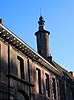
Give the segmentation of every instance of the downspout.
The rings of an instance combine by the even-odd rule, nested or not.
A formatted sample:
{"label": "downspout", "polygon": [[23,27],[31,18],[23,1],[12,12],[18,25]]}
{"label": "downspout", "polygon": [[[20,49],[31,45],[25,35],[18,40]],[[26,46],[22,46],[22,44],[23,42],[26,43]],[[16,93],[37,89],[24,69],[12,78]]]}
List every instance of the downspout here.
{"label": "downspout", "polygon": [[[30,77],[30,68],[29,59],[27,60],[28,64],[28,70],[29,80],[29,84],[31,82]],[[29,100],[31,100],[31,90],[29,85]]]}
{"label": "downspout", "polygon": [[64,82],[65,88],[65,99],[67,100],[67,93],[66,82],[66,78],[65,80],[65,84]]}
{"label": "downspout", "polygon": [[10,45],[8,43],[8,100],[10,100],[10,76],[9,78],[10,74]]}

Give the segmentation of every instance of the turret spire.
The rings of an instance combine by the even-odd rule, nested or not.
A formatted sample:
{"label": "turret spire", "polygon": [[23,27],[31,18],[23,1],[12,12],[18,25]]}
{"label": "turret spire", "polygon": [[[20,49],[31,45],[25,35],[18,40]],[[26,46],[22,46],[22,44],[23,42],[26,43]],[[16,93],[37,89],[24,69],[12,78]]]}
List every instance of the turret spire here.
{"label": "turret spire", "polygon": [[44,24],[45,22],[42,16],[43,15],[41,15],[38,22],[39,24],[39,30],[44,30]]}

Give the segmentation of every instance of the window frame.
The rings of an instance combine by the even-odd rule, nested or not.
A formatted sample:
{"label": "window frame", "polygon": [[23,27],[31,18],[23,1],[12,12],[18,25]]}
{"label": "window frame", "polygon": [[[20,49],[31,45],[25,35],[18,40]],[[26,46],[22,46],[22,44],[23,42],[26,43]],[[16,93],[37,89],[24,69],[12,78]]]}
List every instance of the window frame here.
{"label": "window frame", "polygon": [[45,88],[46,96],[49,97],[50,97],[50,85],[49,78],[49,74],[45,73]]}
{"label": "window frame", "polygon": [[56,98],[56,85],[55,78],[52,78],[52,94],[54,98],[55,100]]}
{"label": "window frame", "polygon": [[19,64],[18,67],[19,65],[18,69],[19,67],[21,68],[17,71],[19,72],[18,75],[20,72],[20,76],[18,76],[19,78],[24,79],[24,60],[21,58],[23,57],[17,56],[17,59]]}
{"label": "window frame", "polygon": [[[37,93],[41,94],[42,93],[41,90],[41,70],[38,68],[36,68],[36,87],[37,91],[36,89]],[[37,82],[37,80],[38,80],[38,81]]]}

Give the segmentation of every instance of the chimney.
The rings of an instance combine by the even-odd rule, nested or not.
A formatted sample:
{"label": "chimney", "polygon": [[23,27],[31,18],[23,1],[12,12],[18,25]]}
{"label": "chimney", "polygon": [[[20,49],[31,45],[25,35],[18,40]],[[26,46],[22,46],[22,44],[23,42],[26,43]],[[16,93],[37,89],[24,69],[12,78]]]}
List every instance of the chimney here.
{"label": "chimney", "polygon": [[47,57],[47,59],[52,65],[52,57],[50,53],[50,56]]}
{"label": "chimney", "polygon": [[0,23],[3,24],[4,24],[4,20],[2,19],[0,19]]}
{"label": "chimney", "polygon": [[71,74],[74,78],[74,72],[70,71]]}

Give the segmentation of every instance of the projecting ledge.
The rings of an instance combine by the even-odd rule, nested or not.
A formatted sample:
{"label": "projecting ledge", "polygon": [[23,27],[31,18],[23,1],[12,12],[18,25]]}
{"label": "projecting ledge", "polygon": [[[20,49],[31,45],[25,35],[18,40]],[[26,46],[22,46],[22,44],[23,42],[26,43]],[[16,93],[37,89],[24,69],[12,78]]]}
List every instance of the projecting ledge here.
{"label": "projecting ledge", "polygon": [[16,76],[12,74],[8,75],[9,74],[5,75],[9,78],[11,78],[15,80],[25,84],[29,86],[34,87],[35,85],[23,79],[21,79]]}

